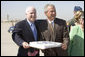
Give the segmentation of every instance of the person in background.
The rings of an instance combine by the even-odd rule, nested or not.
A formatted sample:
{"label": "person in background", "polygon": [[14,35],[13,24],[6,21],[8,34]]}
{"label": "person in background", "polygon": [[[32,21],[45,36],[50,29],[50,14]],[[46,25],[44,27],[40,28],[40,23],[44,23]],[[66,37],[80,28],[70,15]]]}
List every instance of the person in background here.
{"label": "person in background", "polygon": [[69,35],[70,37],[70,43],[68,49],[68,55],[71,56],[84,56],[84,12],[82,12],[82,15],[78,17],[76,17],[77,19],[76,18],[77,25],[73,26],[71,30]]}
{"label": "person in background", "polygon": [[58,18],[56,18],[56,9],[54,5],[52,4],[47,4],[44,9],[45,11],[44,12],[47,17],[47,19],[43,21],[39,24],[38,23],[39,27],[39,30],[41,35],[40,38],[41,41],[47,41],[60,42],[62,43],[62,46],[61,47],[51,48],[43,50],[41,51],[43,52],[45,56],[67,56],[68,54],[67,53],[67,49],[69,41],[69,35],[66,25],[66,21]]}
{"label": "person in background", "polygon": [[75,26],[75,21],[76,23],[75,16],[76,15],[78,11],[82,12],[82,8],[79,6],[75,6],[74,9],[74,16],[69,22],[68,20],[69,24],[69,33],[70,31],[72,26]]}
{"label": "person in background", "polygon": [[34,7],[30,6],[31,7],[27,7],[26,10],[26,16],[25,20],[23,20],[19,22],[15,25],[15,27],[13,31],[12,38],[15,43],[19,46],[19,48],[17,56],[39,56],[39,50],[36,49],[29,46],[29,42],[36,41],[38,41],[38,36],[37,29],[36,16],[36,9]]}

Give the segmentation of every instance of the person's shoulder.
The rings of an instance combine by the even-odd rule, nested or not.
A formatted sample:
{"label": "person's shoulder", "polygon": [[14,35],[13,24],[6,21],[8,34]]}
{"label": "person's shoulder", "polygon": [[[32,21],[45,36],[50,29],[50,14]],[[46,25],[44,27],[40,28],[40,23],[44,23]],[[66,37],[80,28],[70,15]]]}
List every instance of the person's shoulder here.
{"label": "person's shoulder", "polygon": [[46,23],[46,19],[42,19],[41,21],[40,19],[35,21],[39,24],[41,24]]}
{"label": "person's shoulder", "polygon": [[37,20],[37,25],[42,28],[43,27],[47,27],[48,23],[47,25],[47,20],[45,19],[41,20]]}
{"label": "person's shoulder", "polygon": [[66,20],[59,18],[57,18],[54,20],[62,22],[66,22]]}
{"label": "person's shoulder", "polygon": [[74,22],[75,24],[75,18],[74,17],[68,21],[70,26],[73,25],[71,26],[75,26]]}
{"label": "person's shoulder", "polygon": [[54,22],[60,25],[66,25],[66,21],[65,20],[60,18],[56,18]]}
{"label": "person's shoulder", "polygon": [[47,20],[45,19],[40,19],[36,20],[37,22],[42,23],[40,22],[45,22]]}
{"label": "person's shoulder", "polygon": [[17,21],[16,25],[23,25],[24,24],[26,20],[22,20],[18,22]]}

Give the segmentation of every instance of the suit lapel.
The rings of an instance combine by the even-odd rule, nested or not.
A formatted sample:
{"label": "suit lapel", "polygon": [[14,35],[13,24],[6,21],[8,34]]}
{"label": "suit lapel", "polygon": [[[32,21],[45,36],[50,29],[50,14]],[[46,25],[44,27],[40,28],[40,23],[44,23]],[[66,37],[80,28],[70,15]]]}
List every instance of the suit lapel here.
{"label": "suit lapel", "polygon": [[34,39],[33,33],[29,24],[26,19],[25,21],[27,29],[31,34],[33,37],[32,38]]}
{"label": "suit lapel", "polygon": [[54,23],[54,30],[55,32],[58,31],[59,27],[57,20],[55,18]]}
{"label": "suit lapel", "polygon": [[48,22],[47,20],[48,27],[47,32],[48,30],[48,37],[50,41],[55,41],[55,35],[54,32],[55,34],[54,27],[52,32],[52,29],[49,23]]}
{"label": "suit lapel", "polygon": [[[55,37],[54,42],[56,39],[56,34],[59,28],[58,29],[58,24],[56,23],[58,23],[56,19],[54,21],[54,39]],[[58,33],[59,33],[59,32],[58,31]]]}
{"label": "suit lapel", "polygon": [[[52,32],[51,28],[47,20],[42,24],[44,24],[41,29],[43,29],[43,33],[46,40],[51,41],[55,41],[56,36],[56,32],[57,26],[56,22],[54,22],[54,32]],[[48,28],[46,29],[44,31],[44,28]]]}

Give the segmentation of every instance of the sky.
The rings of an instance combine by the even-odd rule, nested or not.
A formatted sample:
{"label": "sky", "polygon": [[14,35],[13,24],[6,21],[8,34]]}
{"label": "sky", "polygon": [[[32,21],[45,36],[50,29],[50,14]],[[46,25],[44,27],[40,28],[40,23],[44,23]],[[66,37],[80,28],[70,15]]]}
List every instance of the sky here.
{"label": "sky", "polygon": [[51,4],[55,5],[56,9],[56,13],[57,13],[56,17],[66,20],[70,20],[73,16],[73,11],[75,6],[79,6],[82,7],[82,8],[84,12],[84,1],[1,1],[1,20],[7,19],[7,15],[9,15],[9,20],[13,20],[18,19],[22,20],[26,18],[25,13],[26,8],[29,6],[34,6],[36,8],[37,12],[37,19],[46,19],[47,18],[44,13],[44,6],[47,4]]}

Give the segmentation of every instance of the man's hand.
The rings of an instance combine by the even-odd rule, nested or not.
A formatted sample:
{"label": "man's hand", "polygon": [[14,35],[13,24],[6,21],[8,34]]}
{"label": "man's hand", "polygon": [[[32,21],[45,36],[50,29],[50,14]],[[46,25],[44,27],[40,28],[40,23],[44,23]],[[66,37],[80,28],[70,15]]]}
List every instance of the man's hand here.
{"label": "man's hand", "polygon": [[28,49],[26,48],[30,48],[30,47],[27,42],[23,42],[23,44],[22,42],[23,48]]}
{"label": "man's hand", "polygon": [[68,49],[67,48],[67,45],[63,43],[61,48],[64,50]]}

